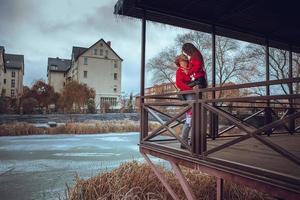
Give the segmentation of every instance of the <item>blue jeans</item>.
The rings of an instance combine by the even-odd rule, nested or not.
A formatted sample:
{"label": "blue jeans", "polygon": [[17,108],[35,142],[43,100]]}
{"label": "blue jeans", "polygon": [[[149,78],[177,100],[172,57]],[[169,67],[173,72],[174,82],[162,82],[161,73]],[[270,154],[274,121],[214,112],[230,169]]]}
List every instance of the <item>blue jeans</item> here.
{"label": "blue jeans", "polygon": [[[191,124],[192,116],[186,113],[186,120],[183,126],[181,134],[182,139],[187,143],[188,143],[188,138],[191,126]],[[194,98],[194,94],[185,94],[184,96],[185,100],[193,100]]]}

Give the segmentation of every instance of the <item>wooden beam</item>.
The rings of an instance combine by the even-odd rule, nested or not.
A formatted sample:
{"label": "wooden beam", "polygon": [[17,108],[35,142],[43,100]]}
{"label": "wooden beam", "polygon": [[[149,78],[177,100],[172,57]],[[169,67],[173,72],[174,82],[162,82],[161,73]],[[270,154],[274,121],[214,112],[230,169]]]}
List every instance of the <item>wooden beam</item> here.
{"label": "wooden beam", "polygon": [[144,97],[145,85],[145,57],[146,39],[146,12],[144,9],[143,11],[142,25],[141,36],[141,68],[140,89],[140,117],[141,115],[140,124],[140,142],[146,136],[145,131],[145,121],[144,117],[145,115],[145,111],[143,108],[144,100],[143,95]]}
{"label": "wooden beam", "polygon": [[218,177],[216,177],[216,184],[217,182],[216,187],[216,191],[217,191],[216,195],[216,199],[218,200],[222,200],[224,199],[223,192],[224,194],[223,190],[224,186],[224,182],[222,178]]}
{"label": "wooden beam", "polygon": [[168,130],[178,141],[190,151],[191,151],[191,148],[181,137],[177,136],[175,131],[167,125],[166,126],[166,122],[165,124],[164,121],[160,119],[160,117],[158,115],[148,108],[144,107],[153,117],[157,119],[162,126],[164,128]]}
{"label": "wooden beam", "polygon": [[146,161],[154,172],[155,174],[167,190],[174,200],[179,200],[179,198],[176,193],[175,193],[171,187],[160,172],[158,170],[155,165],[151,162],[150,158],[144,153],[141,153],[143,157],[144,157]]}
{"label": "wooden beam", "polygon": [[[178,114],[165,123],[163,123],[167,126],[171,124],[173,122],[178,118],[184,114],[186,114],[184,113],[192,107],[189,106],[185,108]],[[144,141],[148,140],[156,136],[157,136],[158,133],[165,128],[164,126],[160,126],[160,127],[151,133],[151,134],[144,138]],[[143,106],[144,109],[146,109],[146,106]]]}
{"label": "wooden beam", "polygon": [[207,92],[225,90],[229,90],[246,88],[255,87],[262,87],[267,85],[271,86],[272,85],[286,84],[293,83],[299,83],[300,81],[300,77],[291,78],[275,80],[264,81],[248,83],[232,85],[224,86],[212,87],[200,89],[196,89],[192,91],[188,91],[174,92],[167,93],[156,95],[148,95],[143,97],[146,98],[153,98],[157,97],[174,95],[181,94],[191,94],[195,92]]}
{"label": "wooden beam", "polygon": [[177,180],[178,179],[181,186],[188,200],[196,200],[196,197],[193,192],[190,186],[189,187],[189,183],[186,180],[180,168],[175,162],[171,161],[169,161],[176,175]]}

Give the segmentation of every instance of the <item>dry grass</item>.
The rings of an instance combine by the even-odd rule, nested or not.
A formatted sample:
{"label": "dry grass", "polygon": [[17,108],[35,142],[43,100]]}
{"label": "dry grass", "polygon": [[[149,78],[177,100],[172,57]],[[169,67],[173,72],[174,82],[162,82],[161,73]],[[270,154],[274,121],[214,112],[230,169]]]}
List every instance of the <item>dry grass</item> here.
{"label": "dry grass", "polygon": [[[140,129],[140,125],[138,121],[124,120],[112,120],[110,121],[91,121],[79,123],[66,123],[66,124],[51,128],[40,128],[36,127],[31,124],[27,123],[18,123],[6,124],[0,125],[0,136],[14,136],[25,135],[48,134],[95,134],[99,133],[120,132],[138,132]],[[155,122],[149,124],[150,131],[155,129],[159,125]]]}
{"label": "dry grass", "polygon": [[[86,180],[82,180],[78,178],[74,187],[68,190],[66,199],[69,200],[96,200],[94,199],[102,200],[137,199],[148,200],[152,199],[163,200],[172,198],[164,188],[158,179],[147,164],[143,164],[133,161],[120,165],[120,167],[110,172],[104,172],[96,176]],[[214,200],[216,191],[215,188],[216,183],[215,179],[197,171],[189,169],[182,169],[197,198],[197,199]],[[271,198],[252,189],[227,182],[226,181],[224,191],[225,195],[225,199],[236,200],[258,200],[271,199]],[[178,195],[180,199],[186,199],[182,190],[177,180],[171,171],[167,171],[162,168],[160,168],[161,173],[166,177],[171,186]]]}

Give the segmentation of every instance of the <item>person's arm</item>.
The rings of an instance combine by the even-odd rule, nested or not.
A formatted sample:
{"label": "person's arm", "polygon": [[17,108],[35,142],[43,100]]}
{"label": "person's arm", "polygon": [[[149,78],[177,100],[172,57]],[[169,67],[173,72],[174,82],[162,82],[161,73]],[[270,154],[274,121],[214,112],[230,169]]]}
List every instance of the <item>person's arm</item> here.
{"label": "person's arm", "polygon": [[193,74],[201,71],[203,67],[203,61],[197,58],[192,58],[190,61],[188,73],[189,76]]}

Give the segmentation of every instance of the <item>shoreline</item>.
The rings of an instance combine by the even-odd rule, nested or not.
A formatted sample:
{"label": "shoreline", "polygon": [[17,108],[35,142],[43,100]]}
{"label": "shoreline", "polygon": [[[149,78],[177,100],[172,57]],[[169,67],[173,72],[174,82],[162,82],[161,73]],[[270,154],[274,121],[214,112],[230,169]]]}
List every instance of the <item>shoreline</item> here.
{"label": "shoreline", "polygon": [[106,137],[105,136],[109,137],[114,136],[128,135],[128,136],[132,135],[136,135],[140,133],[138,132],[105,132],[107,133],[103,133],[81,134],[63,134],[65,133],[59,134],[46,134],[24,135],[10,135],[4,136],[6,135],[1,136],[0,134],[0,138],[18,137],[29,137],[42,136],[40,137],[46,136],[44,137],[51,136],[75,136],[73,137],[82,136],[96,136],[94,135],[102,136]]}

